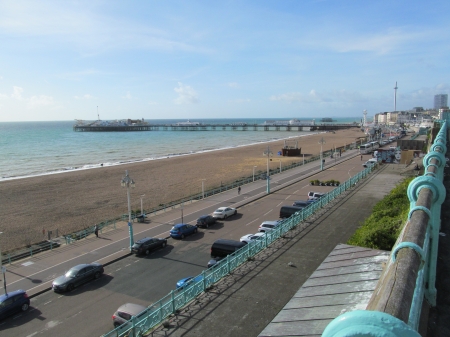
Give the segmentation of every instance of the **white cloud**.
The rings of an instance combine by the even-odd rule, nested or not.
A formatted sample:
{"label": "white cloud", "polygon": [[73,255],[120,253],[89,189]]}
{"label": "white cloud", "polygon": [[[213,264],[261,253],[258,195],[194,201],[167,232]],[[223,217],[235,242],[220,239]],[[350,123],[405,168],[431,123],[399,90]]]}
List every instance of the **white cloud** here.
{"label": "white cloud", "polygon": [[21,100],[22,98],[22,96],[23,88],[17,86],[13,86],[13,93],[11,94],[11,98],[18,100]]}
{"label": "white cloud", "polygon": [[82,96],[74,96],[75,99],[81,100],[85,100],[94,99],[95,97],[89,94],[86,94]]}
{"label": "white cloud", "polygon": [[44,106],[51,106],[55,104],[53,97],[44,95],[40,95],[38,96],[32,96],[28,101],[28,108],[31,109],[32,109]]}
{"label": "white cloud", "polygon": [[198,103],[198,96],[196,92],[192,87],[183,85],[181,82],[178,82],[178,87],[174,88],[174,90],[178,95],[178,97],[174,100],[175,104],[191,104]]}
{"label": "white cloud", "polygon": [[346,90],[339,90],[328,92],[324,92],[320,93],[313,89],[308,93],[306,94],[298,92],[294,92],[277,95],[272,95],[269,99],[273,101],[284,101],[290,103],[296,102],[305,103],[337,103],[335,102],[344,103],[364,102],[368,100],[364,96],[357,92],[350,92]]}
{"label": "white cloud", "polygon": [[239,86],[239,84],[235,82],[232,82],[228,83],[228,86],[232,88],[238,88]]}

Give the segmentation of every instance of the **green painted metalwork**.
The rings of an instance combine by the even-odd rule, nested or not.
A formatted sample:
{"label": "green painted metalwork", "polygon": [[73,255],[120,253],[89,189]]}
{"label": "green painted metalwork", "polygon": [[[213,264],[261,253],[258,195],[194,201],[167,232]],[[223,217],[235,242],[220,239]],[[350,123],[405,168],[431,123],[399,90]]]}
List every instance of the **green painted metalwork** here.
{"label": "green painted metalwork", "polygon": [[[408,187],[407,193],[410,203],[409,219],[414,211],[423,210],[429,217],[423,248],[412,242],[400,242],[392,251],[393,262],[399,250],[405,248],[412,248],[421,256],[422,266],[418,273],[414,294],[409,315],[408,324],[386,313],[375,311],[353,311],[339,316],[330,323],[323,333],[322,337],[365,336],[414,337],[419,336],[418,329],[423,299],[425,297],[432,306],[436,306],[436,290],[435,286],[436,274],[437,252],[439,238],[440,214],[441,206],[446,196],[446,192],[443,182],[443,171],[446,163],[444,154],[448,151],[446,145],[447,133],[447,122],[443,122],[440,130],[429,152],[423,160],[425,166],[424,175],[413,180]],[[430,209],[416,205],[420,193],[423,188],[432,192],[432,204]],[[435,167],[435,172],[428,172],[429,167]],[[434,163],[430,162],[434,159]]]}
{"label": "green painted metalwork", "polygon": [[143,313],[139,314],[140,320],[133,319],[132,322],[126,323],[112,331],[102,336],[113,337],[127,336],[130,332],[135,337],[141,336],[147,331],[161,323],[168,317],[173,314],[201,294],[207,289],[247,261],[250,257],[254,256],[291,229],[299,225],[319,209],[326,205],[344,192],[369,175],[373,171],[377,169],[377,165],[373,165],[358,173],[347,181],[337,187],[318,200],[287,219],[283,220],[277,228],[267,233],[259,239],[251,242],[231,255],[229,255],[212,268],[203,271],[201,278],[179,291],[173,291],[157,302],[148,307]]}

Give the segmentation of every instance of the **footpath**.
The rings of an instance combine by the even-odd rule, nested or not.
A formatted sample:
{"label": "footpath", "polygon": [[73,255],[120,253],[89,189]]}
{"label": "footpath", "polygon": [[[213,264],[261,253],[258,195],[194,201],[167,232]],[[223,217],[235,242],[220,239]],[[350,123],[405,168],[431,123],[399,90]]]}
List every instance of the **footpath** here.
{"label": "footpath", "polygon": [[[267,336],[260,334],[291,299],[337,245],[346,242],[363,221],[369,216],[374,205],[386,195],[400,181],[405,177],[401,175],[402,169],[396,165],[385,165],[323,208],[307,221],[306,226],[300,226],[275,242],[234,273],[226,277],[210,291],[199,297],[184,310],[173,316],[164,327],[160,327],[150,336],[230,336]],[[298,333],[286,331],[273,336],[298,336]],[[313,317],[302,317],[303,320],[313,320]]]}
{"label": "footpath", "polygon": [[[346,242],[363,220],[370,215],[373,206],[380,200],[402,179],[402,168],[397,165],[385,165],[374,173],[318,212],[309,220],[306,227],[293,231],[273,244],[242,268],[219,283],[212,292],[206,293],[180,313],[172,317],[165,326],[160,326],[151,335],[158,336],[258,336],[327,256],[337,244]],[[29,258],[6,265],[7,271],[8,290],[26,289],[31,298],[51,289],[52,280],[74,265],[94,260],[106,265],[130,255],[128,248],[129,244],[128,229],[126,223],[118,223],[116,228],[106,233],[100,233],[101,239],[97,239],[94,235],[69,245],[64,245],[48,252],[41,253]],[[319,171],[317,161],[276,175],[277,185],[270,188],[272,193],[286,185],[305,179]],[[236,207],[255,201],[266,194],[265,181],[256,181],[253,195],[238,196],[235,190],[222,193],[224,199],[234,195]],[[359,155],[356,150],[344,152],[335,164]],[[149,229],[149,223],[133,223],[134,232],[138,233]],[[184,205],[185,212],[200,206],[195,203]],[[159,214],[159,221],[164,222],[164,214]],[[220,196],[216,195],[214,199],[220,203]],[[328,163],[324,169],[334,166]],[[436,318],[437,322],[445,323]],[[438,300],[440,295],[438,288]]]}

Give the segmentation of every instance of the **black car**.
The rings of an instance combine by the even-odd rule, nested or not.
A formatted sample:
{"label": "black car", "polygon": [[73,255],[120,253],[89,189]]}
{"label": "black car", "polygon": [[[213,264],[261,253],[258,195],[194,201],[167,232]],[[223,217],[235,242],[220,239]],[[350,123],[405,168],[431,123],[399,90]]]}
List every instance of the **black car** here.
{"label": "black car", "polygon": [[146,237],[135,242],[131,249],[131,252],[136,254],[137,255],[141,255],[143,254],[148,255],[152,250],[160,248],[164,248],[167,244],[167,239]]}
{"label": "black car", "polygon": [[16,290],[0,296],[0,320],[6,317],[16,313],[16,312],[23,311],[23,312],[28,310],[30,304],[30,300],[25,290]]}
{"label": "black car", "polygon": [[215,218],[210,215],[203,215],[197,219],[197,220],[196,226],[200,227],[204,227],[207,228],[211,225],[215,224],[216,222],[216,218]]}
{"label": "black car", "polygon": [[59,292],[70,291],[76,287],[80,285],[93,279],[97,279],[104,273],[104,269],[102,265],[98,263],[93,263],[91,264],[81,264],[73,267],[67,272],[63,275],[55,279],[52,284],[52,287],[55,292]]}

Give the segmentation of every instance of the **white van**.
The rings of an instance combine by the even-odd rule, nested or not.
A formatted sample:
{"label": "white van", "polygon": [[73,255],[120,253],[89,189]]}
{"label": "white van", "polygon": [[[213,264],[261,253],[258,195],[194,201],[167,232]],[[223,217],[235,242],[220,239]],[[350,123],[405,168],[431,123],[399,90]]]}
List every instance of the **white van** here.
{"label": "white van", "polygon": [[368,167],[370,166],[378,163],[378,159],[376,158],[372,158],[370,159],[366,162],[363,165],[362,163],[363,167]]}

